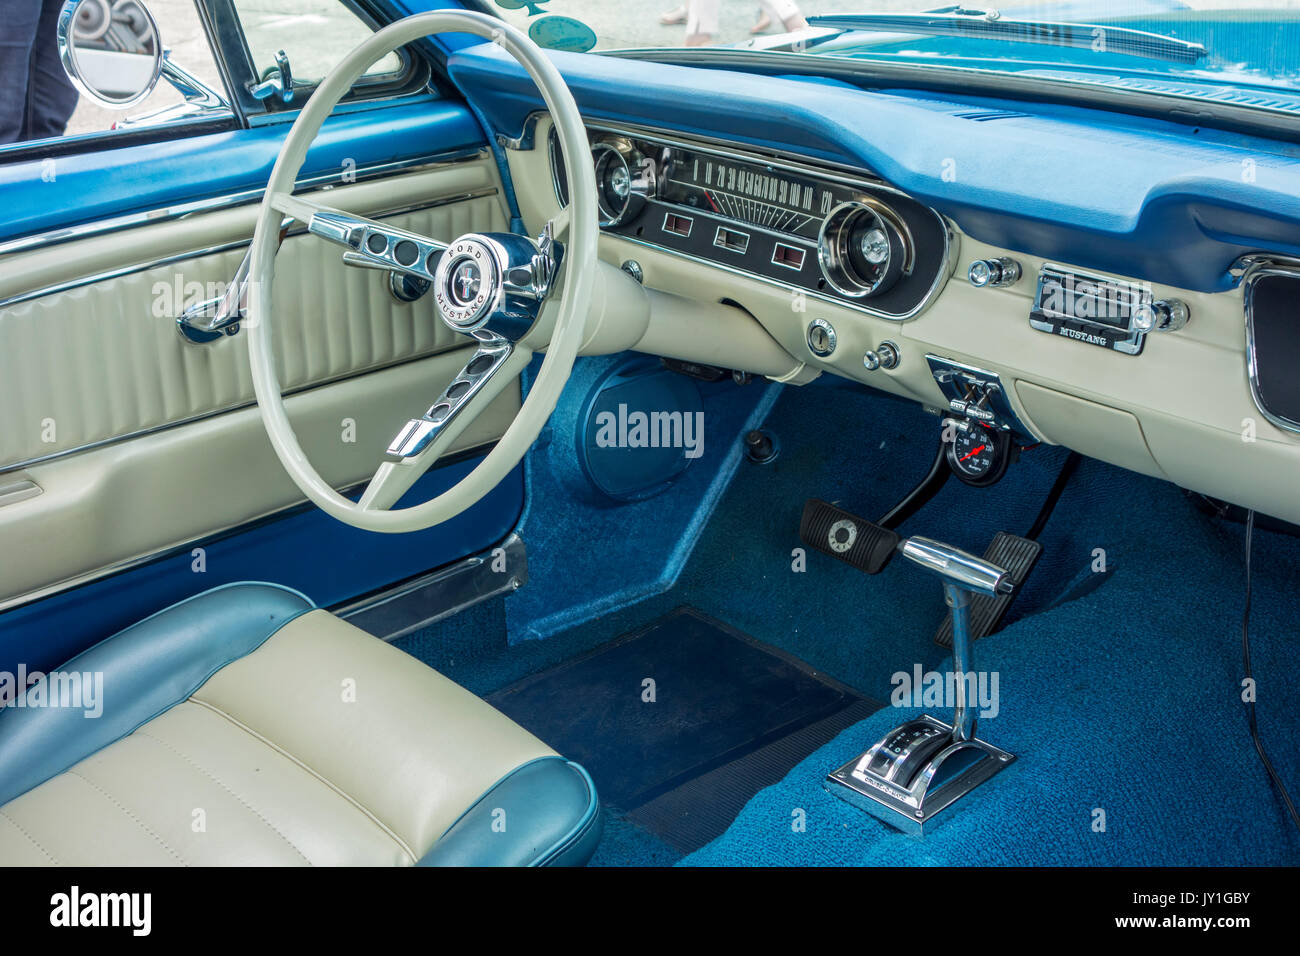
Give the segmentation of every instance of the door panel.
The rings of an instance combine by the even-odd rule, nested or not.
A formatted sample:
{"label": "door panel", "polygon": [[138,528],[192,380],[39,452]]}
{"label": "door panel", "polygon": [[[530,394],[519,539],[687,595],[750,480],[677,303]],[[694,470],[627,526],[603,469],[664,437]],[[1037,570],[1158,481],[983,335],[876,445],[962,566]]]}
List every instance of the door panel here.
{"label": "door panel", "polygon": [[[176,283],[228,283],[245,249],[256,208],[238,207],[0,257],[0,480],[29,479],[42,489],[38,495],[0,505],[0,608],[101,576],[121,566],[286,508],[302,499],[275,458],[253,407],[245,339],[240,334],[206,346],[187,344],[175,329]],[[342,266],[339,247],[305,234],[288,238],[277,260],[275,323],[282,384],[295,393],[286,404],[308,454],[330,481],[343,488],[369,476],[399,425],[423,412],[467,359],[467,338],[451,333],[435,316],[431,297],[401,305],[388,294],[386,273]],[[447,241],[466,231],[503,229],[506,221],[493,165],[482,156],[372,182],[337,186],[318,199]],[[488,443],[500,435],[519,406],[518,388],[511,388],[458,444],[462,448]],[[355,423],[355,441],[348,441],[347,420]]]}
{"label": "door panel", "polygon": [[[222,292],[246,251],[251,209],[219,216],[221,223],[180,223],[148,227],[151,236],[135,237],[136,230],[53,247],[42,253],[20,253],[0,261],[0,469],[245,404],[253,397],[244,339],[236,335],[208,345],[189,344],[178,333],[174,320],[186,303]],[[388,294],[386,273],[342,266],[339,247],[311,235],[289,236],[278,254],[275,287],[276,346],[281,384],[288,391],[468,343],[437,319],[431,296],[405,305]],[[386,219],[404,228],[445,240],[465,232],[502,229],[505,221],[498,194],[490,193],[489,169],[479,163],[329,191],[328,203],[368,215],[444,197],[478,193],[480,198],[442,204]],[[14,300],[46,288],[127,269],[162,253],[168,259],[192,247],[220,247],[241,243],[224,251],[172,262],[21,301]]]}

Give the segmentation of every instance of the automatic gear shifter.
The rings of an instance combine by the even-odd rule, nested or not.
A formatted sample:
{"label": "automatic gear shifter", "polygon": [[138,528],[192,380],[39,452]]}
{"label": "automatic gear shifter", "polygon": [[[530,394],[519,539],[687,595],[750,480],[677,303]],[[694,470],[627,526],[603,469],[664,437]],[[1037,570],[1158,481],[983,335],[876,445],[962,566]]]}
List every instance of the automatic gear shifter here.
{"label": "automatic gear shifter", "polygon": [[920,836],[931,818],[1014,760],[1014,756],[975,738],[975,704],[970,698],[975,682],[970,660],[969,611],[972,594],[1010,594],[1013,588],[1008,572],[982,559],[931,539],[914,537],[901,543],[901,554],[942,578],[946,601],[951,610],[953,629],[953,690],[955,713],[951,726],[927,715],[895,727],[865,752],[826,777],[827,790],[869,812],[895,828]]}

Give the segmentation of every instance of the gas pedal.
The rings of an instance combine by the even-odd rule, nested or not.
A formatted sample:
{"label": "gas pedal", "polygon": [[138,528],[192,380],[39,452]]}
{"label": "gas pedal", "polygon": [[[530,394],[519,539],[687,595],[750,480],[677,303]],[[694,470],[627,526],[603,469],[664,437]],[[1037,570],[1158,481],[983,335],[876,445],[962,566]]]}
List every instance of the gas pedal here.
{"label": "gas pedal", "polygon": [[899,536],[894,532],[819,499],[807,499],[802,515],[799,532],[801,540],[809,546],[869,574],[879,573],[892,556],[899,542]]}
{"label": "gas pedal", "polygon": [[[1043,547],[1038,541],[1004,532],[998,532],[984,554],[984,559],[1008,571],[1015,588],[1011,594],[1000,594],[994,597],[974,595],[970,606],[969,627],[972,641],[996,631],[1012,600],[1018,592],[1042,553]],[[950,614],[944,616],[934,638],[935,643],[946,648],[952,648],[952,620]]]}

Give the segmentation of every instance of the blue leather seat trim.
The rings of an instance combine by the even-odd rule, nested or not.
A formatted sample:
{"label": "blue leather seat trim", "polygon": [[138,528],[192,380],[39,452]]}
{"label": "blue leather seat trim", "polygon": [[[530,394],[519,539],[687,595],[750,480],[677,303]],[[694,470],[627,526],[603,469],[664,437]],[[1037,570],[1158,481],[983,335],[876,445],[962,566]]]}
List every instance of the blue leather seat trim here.
{"label": "blue leather seat trim", "polygon": [[538,758],[516,768],[491,787],[443,835],[416,865],[423,866],[582,866],[589,860],[600,839],[602,822],[595,786],[587,772],[579,765],[558,756]]}
{"label": "blue leather seat trim", "polygon": [[276,584],[243,582],[220,586],[173,605],[104,640],[68,661],[56,671],[102,674],[102,713],[92,719],[83,708],[10,706],[0,710],[0,807],[124,736],[191,695],[215,672],[253,651],[289,621],[315,607],[303,594]]}

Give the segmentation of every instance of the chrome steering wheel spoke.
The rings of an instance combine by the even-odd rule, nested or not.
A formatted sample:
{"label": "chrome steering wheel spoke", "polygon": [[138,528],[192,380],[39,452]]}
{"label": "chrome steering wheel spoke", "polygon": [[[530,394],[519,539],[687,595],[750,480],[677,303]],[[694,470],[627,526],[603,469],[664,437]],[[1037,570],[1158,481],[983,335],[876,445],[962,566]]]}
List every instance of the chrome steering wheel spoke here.
{"label": "chrome steering wheel spoke", "polygon": [[390,443],[387,452],[391,459],[380,465],[359,500],[360,507],[369,510],[383,510],[393,507],[401,497],[446,451],[483,409],[494,400],[527,365],[533,356],[531,351],[485,331],[473,333],[479,344],[473,356],[423,415],[407,422]]}
{"label": "chrome steering wheel spoke", "polygon": [[485,388],[492,377],[507,361],[514,348],[512,343],[487,331],[473,333],[479,344],[475,354],[421,418],[411,420],[394,438],[387,450],[387,454],[402,459],[414,458],[435,441],[439,434],[453,423],[462,410]]}
{"label": "chrome steering wheel spoke", "polygon": [[272,206],[306,224],[308,232],[344,247],[343,262],[352,266],[382,270],[411,276],[431,283],[447,243],[302,198],[281,193],[271,197]]}

